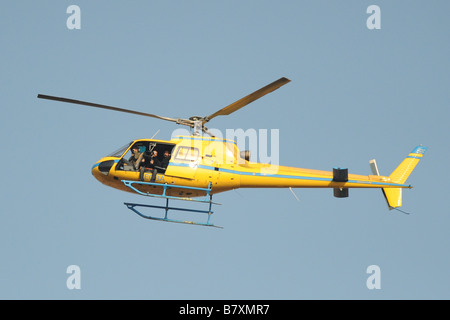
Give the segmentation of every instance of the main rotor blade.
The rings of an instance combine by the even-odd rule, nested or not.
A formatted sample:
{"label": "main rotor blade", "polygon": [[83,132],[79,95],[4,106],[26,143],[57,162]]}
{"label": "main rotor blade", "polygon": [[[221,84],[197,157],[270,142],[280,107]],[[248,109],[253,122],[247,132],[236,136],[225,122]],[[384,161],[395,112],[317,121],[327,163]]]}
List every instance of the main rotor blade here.
{"label": "main rotor blade", "polygon": [[208,122],[208,121],[217,116],[224,115],[228,115],[236,111],[254,101],[273,91],[290,82],[290,80],[284,77],[279,79],[262,88],[231,104],[208,116],[203,119],[204,123]]}
{"label": "main rotor blade", "polygon": [[88,102],[84,101],[65,98],[46,95],[38,94],[38,98],[58,101],[88,106],[106,109],[116,111],[128,113],[160,119],[174,122],[178,122],[179,119],[175,119],[141,112],[132,110],[119,108],[105,105]]}

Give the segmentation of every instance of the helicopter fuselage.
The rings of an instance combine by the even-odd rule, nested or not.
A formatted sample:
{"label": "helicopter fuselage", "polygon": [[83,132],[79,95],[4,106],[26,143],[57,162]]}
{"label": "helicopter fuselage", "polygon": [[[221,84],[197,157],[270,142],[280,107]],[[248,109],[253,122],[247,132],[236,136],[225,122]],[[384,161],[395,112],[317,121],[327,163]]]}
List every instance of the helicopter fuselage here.
{"label": "helicopter fuselage", "polygon": [[[211,194],[227,191],[239,188],[333,188],[337,189],[358,188],[410,188],[410,185],[394,183],[388,177],[376,175],[362,175],[348,174],[343,180],[337,179],[335,171],[324,171],[250,162],[248,159],[242,158],[235,141],[203,136],[178,136],[169,141],[164,140],[144,139],[135,140],[114,154],[101,159],[92,167],[92,173],[97,180],[106,185],[123,191],[134,192],[122,181],[139,181],[150,182],[153,172],[148,171],[141,174],[140,170],[126,165],[126,160],[131,154],[131,149],[138,145],[143,152],[159,151],[159,158],[164,151],[168,150],[170,154],[170,161],[167,167],[159,170],[152,185],[141,185],[139,190],[145,193],[154,194],[161,194],[164,189],[157,184],[163,184],[200,188],[211,186]],[[205,195],[204,191],[189,189],[174,188],[168,191],[168,195],[184,197],[196,197]]]}

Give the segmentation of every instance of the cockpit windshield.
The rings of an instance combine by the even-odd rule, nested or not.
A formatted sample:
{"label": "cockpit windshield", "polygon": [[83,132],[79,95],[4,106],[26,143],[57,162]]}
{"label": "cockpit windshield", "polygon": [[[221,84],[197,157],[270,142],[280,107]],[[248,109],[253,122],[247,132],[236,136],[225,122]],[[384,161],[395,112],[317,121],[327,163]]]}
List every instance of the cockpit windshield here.
{"label": "cockpit windshield", "polygon": [[107,156],[110,157],[115,157],[120,158],[123,154],[130,146],[133,142],[133,141],[129,143],[112,153]]}

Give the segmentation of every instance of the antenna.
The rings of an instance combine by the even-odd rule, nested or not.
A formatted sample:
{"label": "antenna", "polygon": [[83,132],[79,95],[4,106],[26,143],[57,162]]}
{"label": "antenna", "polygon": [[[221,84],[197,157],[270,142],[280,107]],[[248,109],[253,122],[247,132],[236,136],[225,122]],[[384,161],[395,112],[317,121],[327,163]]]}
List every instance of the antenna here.
{"label": "antenna", "polygon": [[150,139],[152,139],[159,133],[160,129],[159,128],[156,132]]}
{"label": "antenna", "polygon": [[299,198],[297,197],[292,188],[293,187],[289,187],[289,189],[298,202],[300,202]]}

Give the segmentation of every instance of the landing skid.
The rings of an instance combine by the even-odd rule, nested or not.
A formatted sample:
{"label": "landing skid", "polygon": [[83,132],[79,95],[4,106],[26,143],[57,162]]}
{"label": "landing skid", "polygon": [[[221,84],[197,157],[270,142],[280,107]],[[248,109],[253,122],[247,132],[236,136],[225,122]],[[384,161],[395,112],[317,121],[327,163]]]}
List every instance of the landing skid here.
{"label": "landing skid", "polygon": [[[137,193],[142,195],[166,199],[166,206],[131,203],[124,203],[127,207],[129,209],[141,217],[146,219],[160,221],[203,226],[219,228],[223,228],[223,227],[215,225],[210,222],[211,215],[213,214],[212,208],[212,204],[220,204],[212,202],[212,195],[210,194],[211,188],[211,182],[208,186],[208,188],[202,188],[182,186],[164,184],[148,182],[122,180],[123,183]],[[172,219],[168,218],[168,211],[170,210],[208,214],[207,222],[202,222],[191,221]],[[167,188],[178,188],[190,190],[202,191],[206,191],[206,197],[203,199],[194,199],[185,197],[169,196],[166,194]],[[209,210],[201,210],[169,206],[169,200],[179,200],[196,202],[209,203]],[[151,185],[163,187],[163,191],[162,195],[159,195],[143,192],[134,187],[133,184],[144,185]],[[164,218],[146,215],[138,210],[139,207],[145,208],[162,209],[165,211]]]}

